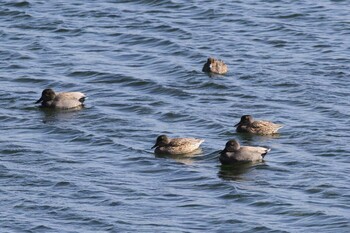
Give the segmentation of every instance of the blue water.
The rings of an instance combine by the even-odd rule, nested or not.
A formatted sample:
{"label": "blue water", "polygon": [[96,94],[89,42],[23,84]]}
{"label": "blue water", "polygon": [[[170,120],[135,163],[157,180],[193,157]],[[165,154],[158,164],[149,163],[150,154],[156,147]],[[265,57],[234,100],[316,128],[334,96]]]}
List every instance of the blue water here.
{"label": "blue water", "polygon": [[[333,232],[350,232],[350,190],[349,185],[350,77],[350,5],[348,0],[318,1],[203,1],[168,0],[110,1],[0,1],[0,119],[1,125],[0,148],[0,232]],[[232,167],[221,167],[217,154],[224,148],[226,141],[233,138],[239,140],[242,145],[256,145],[272,147],[264,162]],[[206,139],[198,156],[157,157],[150,148],[159,134],[175,137],[196,137]],[[40,96],[42,90],[49,87],[57,91],[81,91],[89,97],[82,111],[53,111],[40,109],[34,103]],[[269,120],[285,125],[275,137],[238,135],[233,127],[243,114],[251,114],[257,119]],[[205,74],[200,70],[209,56],[220,58],[228,64],[229,72],[225,76]]]}

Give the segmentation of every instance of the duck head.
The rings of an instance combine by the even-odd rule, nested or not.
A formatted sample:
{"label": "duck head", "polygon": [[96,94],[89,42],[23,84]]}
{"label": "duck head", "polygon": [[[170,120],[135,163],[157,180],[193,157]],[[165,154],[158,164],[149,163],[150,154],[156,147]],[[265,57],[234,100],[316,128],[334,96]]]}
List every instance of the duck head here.
{"label": "duck head", "polygon": [[53,100],[55,97],[55,92],[51,89],[46,89],[42,91],[42,93],[41,97],[37,102],[36,100],[36,104],[41,102],[43,101],[45,102]]}
{"label": "duck head", "polygon": [[243,115],[241,118],[240,122],[233,126],[236,127],[240,125],[249,124],[253,122],[253,117],[250,115]]}
{"label": "duck head", "polygon": [[158,135],[155,145],[150,149],[156,148],[154,147],[159,147],[168,145],[170,142],[170,138],[165,135],[161,135],[159,137]]}
{"label": "duck head", "polygon": [[231,140],[230,140],[226,143],[225,148],[225,150],[229,152],[233,152],[238,150],[240,149],[240,145],[238,141],[233,139]]}

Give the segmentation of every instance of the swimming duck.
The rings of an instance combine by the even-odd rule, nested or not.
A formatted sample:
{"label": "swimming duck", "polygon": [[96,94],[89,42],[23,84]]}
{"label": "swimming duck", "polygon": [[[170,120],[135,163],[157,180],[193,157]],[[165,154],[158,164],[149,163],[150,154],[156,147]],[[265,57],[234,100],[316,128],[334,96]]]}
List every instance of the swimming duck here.
{"label": "swimming duck", "polygon": [[266,135],[273,134],[277,133],[278,130],[284,126],[280,124],[276,124],[268,121],[255,121],[251,115],[243,115],[241,118],[240,122],[233,127],[237,127],[236,130],[238,132],[245,132],[255,134]]}
{"label": "swimming duck", "polygon": [[228,69],[226,64],[222,61],[214,58],[209,57],[203,67],[202,71],[205,72],[210,72],[219,74],[223,74],[227,73]]}
{"label": "swimming duck", "polygon": [[270,150],[270,148],[261,147],[245,146],[240,146],[239,142],[233,139],[227,142],[224,150],[220,152],[220,156],[219,159],[222,164],[234,164],[240,162],[246,162],[261,161]]}
{"label": "swimming duck", "polygon": [[56,93],[51,89],[46,89],[42,91],[42,93],[41,97],[36,103],[36,104],[41,102],[41,106],[44,107],[51,108],[64,109],[68,109],[82,107],[86,97],[83,93],[79,92],[66,92]]}
{"label": "swimming duck", "polygon": [[165,135],[160,135],[159,137],[158,135],[155,145],[150,149],[156,148],[154,152],[157,154],[167,154],[171,155],[186,154],[190,153],[198,149],[199,147],[204,141],[203,139],[189,138],[170,138]]}

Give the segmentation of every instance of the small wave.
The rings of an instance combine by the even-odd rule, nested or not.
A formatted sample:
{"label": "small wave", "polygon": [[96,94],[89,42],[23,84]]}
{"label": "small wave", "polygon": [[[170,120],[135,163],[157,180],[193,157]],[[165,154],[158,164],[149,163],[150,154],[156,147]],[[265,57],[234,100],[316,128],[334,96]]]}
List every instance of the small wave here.
{"label": "small wave", "polygon": [[9,1],[11,2],[7,2],[3,5],[7,6],[18,7],[30,7],[31,3],[30,5],[30,2],[26,1]]}
{"label": "small wave", "polygon": [[29,229],[28,228],[29,232],[34,232],[32,233],[39,232],[50,232],[55,230],[55,229],[45,225],[40,224],[42,225],[39,225],[32,227]]}
{"label": "small wave", "polygon": [[109,77],[113,76],[113,74],[112,73],[102,72],[90,70],[76,70],[78,71],[73,71],[67,74],[67,76],[72,77],[85,77],[83,78],[92,77],[96,77],[100,82],[100,78]]}
{"label": "small wave", "polygon": [[62,181],[60,182],[56,182],[58,183],[54,184],[54,188],[69,187],[67,186],[71,187],[73,187],[77,186],[73,184],[70,182],[66,181]]}
{"label": "small wave", "polygon": [[277,15],[276,18],[285,19],[289,19],[300,18],[306,16],[307,16],[307,14],[295,13],[289,13],[291,14],[281,15]]}
{"label": "small wave", "polygon": [[61,34],[68,36],[80,36],[84,31],[83,29],[79,28],[70,28],[58,27],[58,28],[53,30],[53,33],[57,33],[58,35]]}

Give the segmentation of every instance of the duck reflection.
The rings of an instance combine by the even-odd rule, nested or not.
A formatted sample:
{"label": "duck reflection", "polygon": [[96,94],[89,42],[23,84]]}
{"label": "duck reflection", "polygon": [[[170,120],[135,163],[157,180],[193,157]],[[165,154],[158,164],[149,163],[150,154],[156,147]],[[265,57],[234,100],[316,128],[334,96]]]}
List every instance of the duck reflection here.
{"label": "duck reflection", "polygon": [[202,151],[201,147],[190,153],[178,155],[173,155],[155,154],[156,159],[157,158],[169,158],[175,160],[175,161],[186,165],[190,165],[194,163],[196,159],[195,158],[200,156],[202,155]]}
{"label": "duck reflection", "polygon": [[49,108],[39,108],[40,110],[43,114],[43,123],[48,123],[57,121],[62,120],[70,119],[75,117],[79,114],[81,114],[79,110],[83,109],[85,107],[81,106],[79,108],[69,109],[64,110],[60,110]]}
{"label": "duck reflection", "polygon": [[242,141],[251,142],[253,141],[258,142],[262,142],[269,141],[271,139],[275,139],[280,137],[280,134],[278,133],[273,134],[269,135],[256,135],[248,133],[237,133],[236,136]]}
{"label": "duck reflection", "polygon": [[227,165],[221,165],[217,176],[225,180],[234,181],[245,180],[245,176],[243,175],[247,174],[255,169],[259,166],[264,165],[264,161],[257,161],[253,162],[245,162]]}

